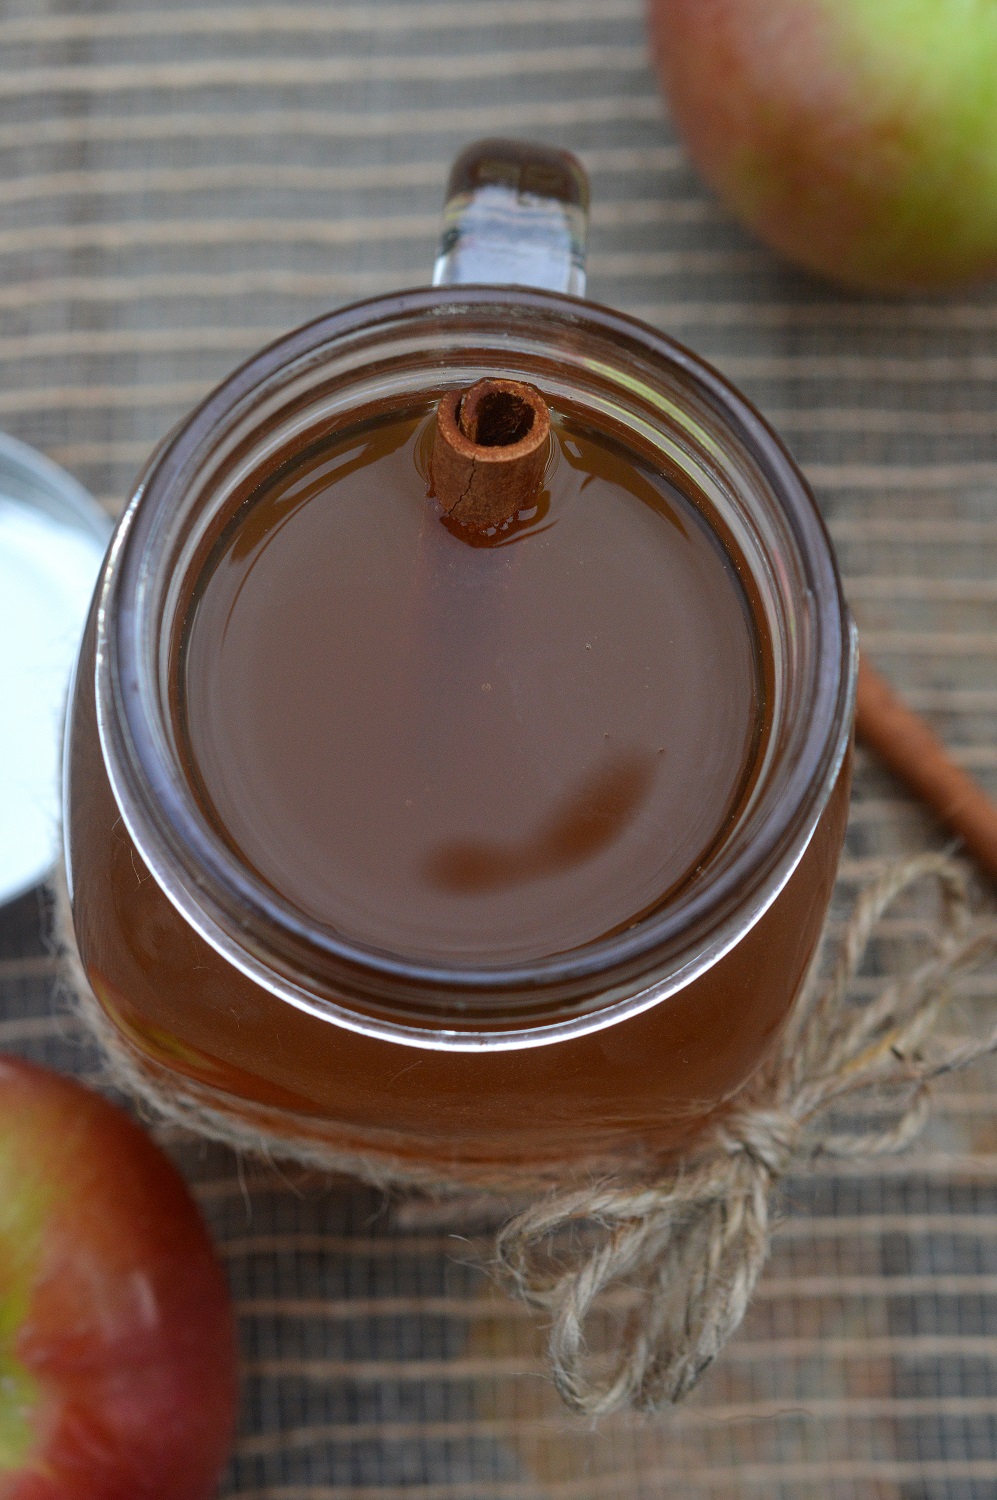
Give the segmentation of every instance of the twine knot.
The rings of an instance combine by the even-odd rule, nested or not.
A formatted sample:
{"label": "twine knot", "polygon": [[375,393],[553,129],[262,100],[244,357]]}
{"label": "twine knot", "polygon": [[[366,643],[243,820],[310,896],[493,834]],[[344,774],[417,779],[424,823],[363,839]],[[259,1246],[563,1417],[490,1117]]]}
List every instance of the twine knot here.
{"label": "twine knot", "polygon": [[[520,1212],[500,1233],[497,1248],[499,1267],[518,1295],[550,1316],[549,1352],[555,1383],[568,1406],[592,1418],[625,1406],[653,1410],[687,1395],[743,1319],[770,1247],[772,1189],[796,1161],[817,1155],[871,1156],[905,1147],[924,1125],[931,1081],[997,1050],[997,1027],[984,1039],[940,1039],[934,1030],[955,975],[995,954],[994,924],[971,921],[965,875],[956,864],[938,855],[900,861],[859,896],[829,980],[817,985],[817,961],[773,1059],[741,1094],[694,1155],[641,1180],[606,1182],[554,1193]],[[880,996],[860,1007],[847,998],[878,921],[905,889],[927,877],[938,883],[943,911],[932,956],[911,974],[885,983]],[[863,1091],[878,1105],[859,1127],[844,1128],[840,1114]]]}
{"label": "twine knot", "polygon": [[752,1111],[740,1111],[730,1116],[716,1129],[713,1139],[717,1149],[732,1157],[743,1155],[755,1166],[765,1170],[774,1181],[785,1173],[796,1151],[802,1127],[799,1121],[788,1110],[759,1108]]}

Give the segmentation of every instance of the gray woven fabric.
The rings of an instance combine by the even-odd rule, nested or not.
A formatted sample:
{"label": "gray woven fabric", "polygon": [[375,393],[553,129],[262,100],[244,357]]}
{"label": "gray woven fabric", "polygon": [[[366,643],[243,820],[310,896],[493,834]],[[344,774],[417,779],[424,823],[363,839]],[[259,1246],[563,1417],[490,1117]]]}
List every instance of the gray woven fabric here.
{"label": "gray woven fabric", "polygon": [[[465,141],[490,132],[532,135],[579,151],[593,177],[590,295],[659,323],[711,358],[776,421],[814,481],[837,546],[866,647],[972,768],[997,790],[997,296],[991,287],[951,299],[884,302],[846,297],[784,267],[740,231],[698,183],[670,132],[648,68],[637,0],[370,0],[365,4],[90,5],[89,0],[6,0],[0,17],[0,425],[66,464],[115,511],[146,452],[203,391],[261,342],[337,303],[428,279],[448,162]],[[212,1147],[172,1141],[226,1255],[241,1316],[245,1370],[242,1433],[224,1493],[240,1500],[599,1500],[603,1497],[826,1497],[843,1500],[980,1500],[997,1494],[997,1160],[991,1071],[979,1070],[943,1091],[934,1124],[915,1158],[847,1175],[816,1172],[790,1186],[785,1230],[747,1326],[685,1409],[654,1421],[618,1417],[594,1433],[564,1417],[542,1372],[540,1331],[529,1316],[502,1300],[479,1265],[486,1233],[406,1219],[368,1190],[286,1178]],[[34,897],[0,917],[0,1044],[87,1076],[97,1064],[57,1013]],[[886,776],[861,757],[838,908],[885,856],[945,845],[945,836]],[[878,945],[881,966],[909,959],[919,923],[914,901]],[[995,984],[985,976],[963,986],[966,1020],[991,1009]]]}

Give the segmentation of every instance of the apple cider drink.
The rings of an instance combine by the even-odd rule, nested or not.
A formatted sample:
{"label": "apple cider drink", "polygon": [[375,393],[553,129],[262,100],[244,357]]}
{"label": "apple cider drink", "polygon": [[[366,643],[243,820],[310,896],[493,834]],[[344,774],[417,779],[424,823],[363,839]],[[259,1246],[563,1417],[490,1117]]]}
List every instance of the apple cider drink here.
{"label": "apple cider drink", "polygon": [[[408,293],[332,314],[271,347],[223,384],[154,457],[124,518],[105,571],[78,665],[67,739],[67,856],[77,942],[92,987],[122,1044],[154,1083],[292,1143],[318,1142],[348,1157],[485,1180],[527,1168],[555,1173],[677,1149],[742,1087],[771,1047],[805,978],[830,899],[847,809],[855,646],[829,544],[803,478],[757,414],[709,368],[653,329],[575,299],[532,289],[465,287]],[[526,383],[550,406],[550,436],[537,489],[503,524],[474,529],[455,521],[434,493],[432,456],[438,404],[483,378]]]}
{"label": "apple cider drink", "polygon": [[[480,293],[463,305],[422,292],[305,330],[302,348],[260,358],[272,371],[242,372],[152,464],[113,550],[79,663],[70,721],[66,827],[76,933],[90,983],[125,1045],[179,1087],[205,1088],[236,1116],[271,1109],[345,1150],[440,1162],[473,1175],[489,1166],[671,1149],[731,1097],[764,1057],[801,985],[828,905],[846,816],[851,640],[827,541],[802,480],[758,418],[682,350],[614,315],[577,310],[540,294]],[[508,372],[507,327],[519,325],[526,347],[512,372],[550,396],[553,449],[536,503],[492,534],[464,534],[426,490],[435,401],[424,349],[445,323],[455,383],[491,365]],[[639,353],[659,384],[650,394],[585,369],[594,352],[629,376]],[[349,382],[321,366],[344,355],[358,360]],[[746,425],[732,438],[730,406]]]}

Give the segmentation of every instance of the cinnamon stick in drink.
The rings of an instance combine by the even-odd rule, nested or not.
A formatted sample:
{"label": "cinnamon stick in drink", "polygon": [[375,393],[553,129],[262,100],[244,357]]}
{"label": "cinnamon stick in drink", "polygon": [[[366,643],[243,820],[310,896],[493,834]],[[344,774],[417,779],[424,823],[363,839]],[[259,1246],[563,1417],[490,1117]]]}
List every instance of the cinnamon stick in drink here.
{"label": "cinnamon stick in drink", "polygon": [[550,445],[550,420],[547,405],[538,391],[524,382],[500,379],[482,379],[466,391],[451,391],[440,401],[431,463],[432,485],[441,507],[453,520],[471,530],[484,530],[501,525],[531,503],[542,482]]}

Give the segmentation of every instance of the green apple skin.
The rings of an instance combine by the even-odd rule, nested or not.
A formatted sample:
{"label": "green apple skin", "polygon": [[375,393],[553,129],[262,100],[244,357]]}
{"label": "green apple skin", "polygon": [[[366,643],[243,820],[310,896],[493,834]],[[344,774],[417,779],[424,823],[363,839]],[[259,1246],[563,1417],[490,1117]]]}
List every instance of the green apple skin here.
{"label": "green apple skin", "polygon": [[859,288],[895,291],[948,287],[997,275],[997,3],[993,0],[648,0],[652,48],[677,127],[701,172],[727,203],[769,244],[810,269]]}
{"label": "green apple skin", "polygon": [[227,1284],[199,1213],[181,1178],[167,1158],[121,1110],[72,1080],[13,1058],[0,1057],[0,1497],[4,1500],[210,1500],[230,1449],[238,1390],[233,1316]]}

